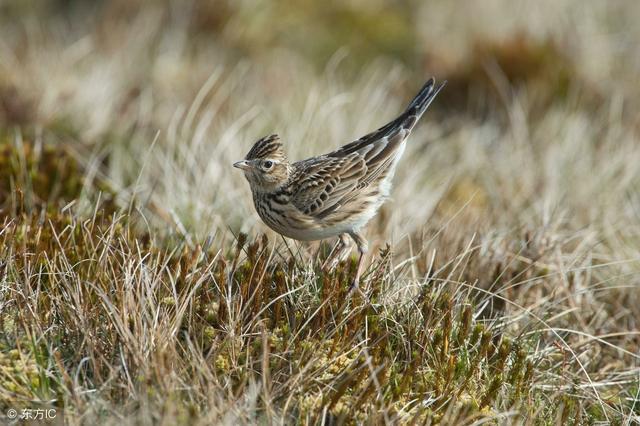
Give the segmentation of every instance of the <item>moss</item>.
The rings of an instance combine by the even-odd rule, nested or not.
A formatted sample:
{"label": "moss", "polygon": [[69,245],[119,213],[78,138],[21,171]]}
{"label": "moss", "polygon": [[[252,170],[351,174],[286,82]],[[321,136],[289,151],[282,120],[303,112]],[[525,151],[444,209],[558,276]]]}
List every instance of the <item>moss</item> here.
{"label": "moss", "polygon": [[[25,400],[36,401],[47,401],[56,395],[59,379],[51,380],[51,377],[57,375],[57,371],[51,369],[46,360],[46,350],[30,342],[28,338],[24,337],[12,343],[18,347],[8,350],[0,350],[0,391],[4,390],[2,393],[3,397],[0,401],[0,408],[5,409],[21,406]],[[38,357],[39,353],[45,357]]]}
{"label": "moss", "polygon": [[[125,219],[79,220],[65,213],[49,213],[44,223],[35,215],[22,214],[6,225],[0,239],[2,257],[13,256],[7,277],[12,284],[38,270],[37,279],[22,284],[15,305],[2,313],[4,324],[15,324],[9,331],[15,343],[31,333],[24,325],[36,323],[44,330],[52,330],[46,340],[54,342],[65,365],[75,366],[84,359],[91,360],[79,380],[98,386],[107,382],[114,365],[128,368],[130,375],[144,378],[134,386],[154,391],[146,396],[158,398],[167,374],[192,378],[194,367],[187,361],[195,350],[206,362],[222,385],[237,394],[247,391],[248,384],[265,381],[263,387],[274,387],[278,383],[293,383],[281,397],[274,394],[273,404],[284,404],[310,422],[329,412],[336,419],[371,418],[385,405],[394,419],[441,419],[454,412],[473,418],[492,416],[499,407],[525,407],[537,392],[532,383],[537,370],[558,368],[534,363],[536,334],[516,338],[474,316],[475,299],[437,287],[423,290],[422,297],[389,309],[380,309],[363,299],[346,297],[353,270],[344,263],[321,281],[328,291],[293,294],[286,290],[302,286],[306,271],[303,263],[270,257],[271,244],[265,236],[253,241],[243,238],[230,250],[184,246],[171,251],[147,238],[142,244]],[[47,351],[24,350],[22,346],[8,346],[1,362],[4,388],[16,395],[57,394],[63,377],[52,381],[47,374],[52,357]],[[165,335],[143,340],[158,323],[180,324],[175,339],[166,341]],[[373,276],[371,285],[385,291],[387,278]],[[81,305],[68,304],[69,292],[84,300]],[[570,402],[557,400],[554,405],[576,407],[574,399]],[[115,393],[110,401],[123,402],[127,395]],[[42,296],[35,300],[24,296],[40,289]],[[433,401],[427,411],[418,402]],[[74,374],[72,367],[60,376]],[[178,397],[178,405],[189,402]],[[16,309],[28,305],[30,310]]]}
{"label": "moss", "polygon": [[[77,202],[83,192],[85,182],[83,168],[71,154],[62,145],[38,144],[28,141],[18,143],[10,142],[6,136],[4,140],[0,139],[0,216],[14,216],[24,213],[40,212],[44,210],[50,212],[58,211],[73,202]],[[103,191],[101,209],[111,212],[116,210],[113,193],[108,187],[98,181],[94,181],[95,191]]]}

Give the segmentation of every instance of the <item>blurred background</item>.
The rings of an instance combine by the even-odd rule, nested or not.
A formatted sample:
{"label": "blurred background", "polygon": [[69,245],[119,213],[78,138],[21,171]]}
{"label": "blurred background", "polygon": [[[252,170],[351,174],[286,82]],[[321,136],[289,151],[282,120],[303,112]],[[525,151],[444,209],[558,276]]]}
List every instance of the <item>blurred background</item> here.
{"label": "blurred background", "polygon": [[[111,182],[113,188],[149,201],[197,236],[225,229],[263,230],[253,212],[248,187],[230,163],[242,157],[260,136],[279,132],[294,160],[321,153],[354,139],[394,118],[429,76],[450,82],[417,131],[399,174],[394,197],[403,210],[381,216],[377,229],[386,235],[391,229],[400,234],[418,232],[438,208],[449,214],[469,202],[491,212],[517,211],[514,217],[532,220],[554,213],[559,206],[578,216],[576,226],[585,226],[595,216],[605,214],[603,204],[620,205],[597,173],[605,165],[610,177],[631,173],[620,185],[637,183],[637,168],[630,161],[637,129],[640,6],[635,2],[562,1],[520,2],[494,0],[475,3],[442,1],[185,1],[67,1],[5,0],[0,3],[0,126],[5,138],[12,139],[18,131],[26,141],[69,146],[95,174]],[[84,183],[82,195],[91,198],[91,184]]]}

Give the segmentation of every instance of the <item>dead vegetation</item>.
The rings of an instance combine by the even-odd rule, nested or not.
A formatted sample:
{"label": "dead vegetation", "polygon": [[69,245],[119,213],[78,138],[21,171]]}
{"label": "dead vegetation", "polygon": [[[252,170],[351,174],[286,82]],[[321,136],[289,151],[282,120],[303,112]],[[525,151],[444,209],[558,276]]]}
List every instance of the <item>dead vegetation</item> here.
{"label": "dead vegetation", "polygon": [[[632,423],[640,417],[639,380],[640,173],[633,65],[616,61],[634,29],[593,40],[589,31],[625,27],[638,9],[569,2],[516,14],[511,3],[496,1],[455,15],[449,2],[436,2],[427,9],[394,9],[388,46],[371,36],[326,34],[317,22],[309,52],[275,32],[250,49],[248,43],[255,31],[266,31],[264,18],[294,7],[285,1],[248,15],[251,7],[230,2],[219,10],[203,2],[185,7],[111,0],[103,6],[67,5],[55,11],[14,1],[0,7],[14,20],[1,27],[0,65],[0,411],[42,403],[62,408],[69,423],[147,424],[278,423],[322,424],[361,423],[473,424],[477,422],[541,424]],[[258,136],[277,130],[295,160],[362,135],[398,111],[425,71],[451,82],[413,138],[396,176],[393,197],[367,230],[374,245],[363,283],[370,300],[345,294],[354,268],[352,258],[328,274],[321,270],[331,244],[298,244],[275,235],[258,223],[244,180],[230,168]],[[352,5],[329,8],[342,30],[352,24],[372,29],[391,12],[384,6],[359,16]],[[554,25],[558,10],[584,13],[572,36]],[[600,79],[602,69],[589,61],[588,51],[609,61],[621,84],[613,87]],[[353,68],[359,57],[337,50],[339,42],[362,50],[370,66]],[[441,35],[436,16],[450,24],[447,52],[432,43]],[[286,29],[311,19],[303,8],[292,10]],[[234,32],[227,24],[252,16],[256,19],[246,33]],[[408,40],[425,40],[424,51],[393,50]],[[98,11],[99,23],[72,20],[88,11]],[[417,54],[426,68],[414,71]]]}

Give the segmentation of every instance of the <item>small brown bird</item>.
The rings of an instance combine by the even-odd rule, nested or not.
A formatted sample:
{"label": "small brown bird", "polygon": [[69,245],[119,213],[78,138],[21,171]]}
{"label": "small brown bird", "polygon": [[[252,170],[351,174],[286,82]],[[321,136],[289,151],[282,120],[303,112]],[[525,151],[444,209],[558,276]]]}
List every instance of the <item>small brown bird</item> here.
{"label": "small brown bird", "polygon": [[234,167],[242,169],[252,191],[255,208],[263,221],[276,232],[293,239],[309,241],[339,236],[340,241],[337,253],[342,253],[348,246],[347,234],[356,242],[359,253],[359,259],[351,290],[358,286],[368,244],[360,231],[374,215],[388,196],[396,165],[406,146],[406,140],[413,128],[446,82],[435,88],[435,81],[432,77],[422,88],[403,113],[395,119],[379,129],[330,153],[293,163],[289,163],[278,135],[267,136],[257,141],[243,160],[234,163]]}

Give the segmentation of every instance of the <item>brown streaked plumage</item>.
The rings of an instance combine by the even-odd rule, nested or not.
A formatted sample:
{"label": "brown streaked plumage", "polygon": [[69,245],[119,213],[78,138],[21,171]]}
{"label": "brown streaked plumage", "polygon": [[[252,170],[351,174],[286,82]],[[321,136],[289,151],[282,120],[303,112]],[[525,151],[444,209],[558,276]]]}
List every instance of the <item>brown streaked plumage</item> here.
{"label": "brown streaked plumage", "polygon": [[404,150],[407,137],[422,115],[446,82],[435,88],[435,81],[432,77],[422,88],[403,113],[381,128],[330,153],[290,164],[277,135],[267,136],[257,141],[244,159],[233,166],[242,169],[250,185],[256,209],[262,220],[275,231],[285,236],[299,240],[318,240],[340,235],[340,246],[337,255],[345,249],[347,244],[347,234],[355,241],[360,255],[352,289],[358,285],[362,268],[364,255],[367,251],[367,242],[360,230],[375,214],[389,194],[395,167]]}

